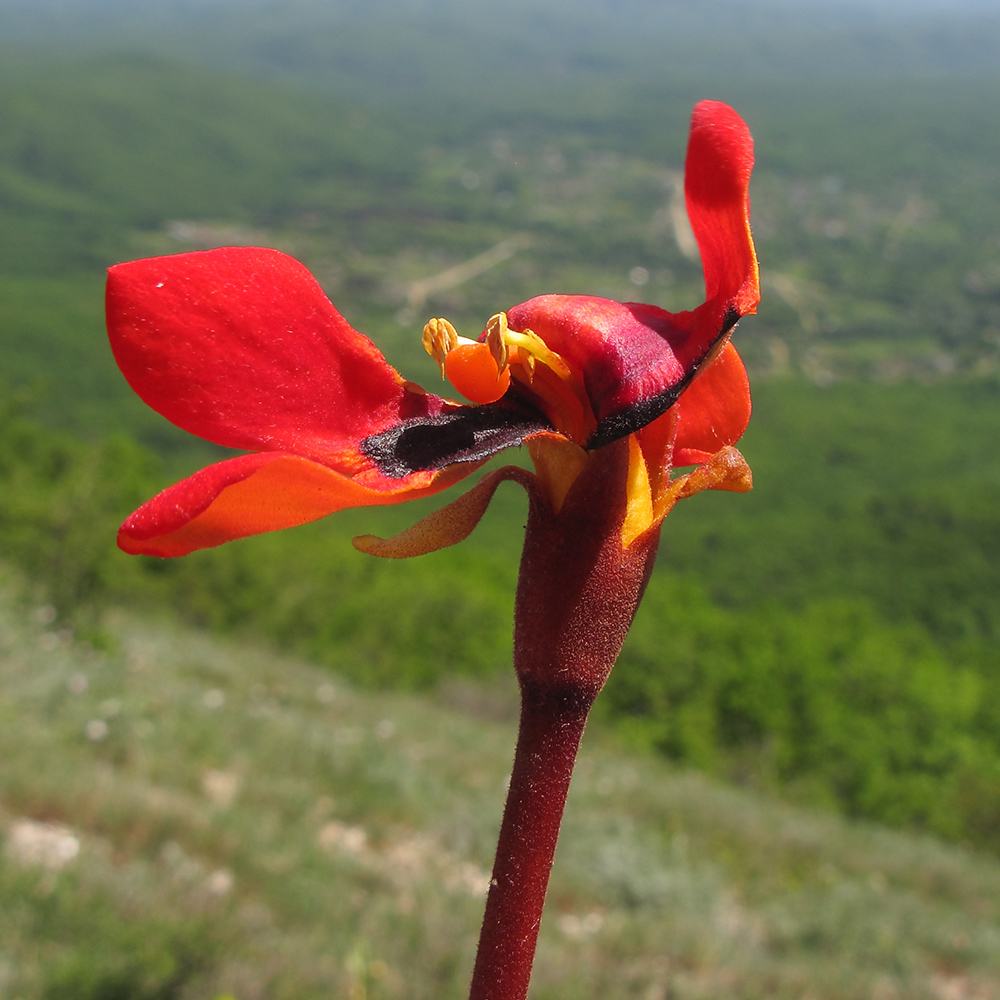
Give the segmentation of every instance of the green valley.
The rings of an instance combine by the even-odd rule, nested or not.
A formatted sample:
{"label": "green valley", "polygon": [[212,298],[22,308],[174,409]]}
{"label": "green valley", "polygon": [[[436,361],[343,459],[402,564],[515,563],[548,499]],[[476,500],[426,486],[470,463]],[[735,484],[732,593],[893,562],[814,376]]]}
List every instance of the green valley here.
{"label": "green valley", "polygon": [[[130,257],[252,242],[276,247],[305,260],[349,320],[374,338],[406,376],[432,384],[437,372],[418,344],[425,317],[445,314],[471,336],[494,311],[546,290],[585,291],[682,310],[699,301],[701,276],[679,197],[684,131],[695,83],[621,72],[589,110],[542,88],[523,114],[430,104],[420,116],[376,93],[363,101],[180,60],[124,50],[79,53],[13,52],[0,69],[0,340],[6,385],[0,443],[0,554],[27,573],[64,621],[101,644],[103,614],[117,603],[166,612],[214,629],[245,634],[334,667],[362,686],[432,688],[456,674],[489,680],[505,669],[523,500],[506,493],[467,545],[408,564],[372,563],[349,548],[351,533],[398,531],[427,508],[355,512],[285,535],[263,537],[173,563],[127,559],[113,548],[115,525],[145,497],[219,454],[143,408],[113,367],[100,322],[102,267]],[[672,514],[650,594],[600,710],[626,740],[715,773],[826,806],[995,848],[1000,789],[997,662],[1000,459],[995,430],[1000,413],[1000,206],[996,76],[744,81],[721,77],[715,89],[751,121],[759,154],[752,200],[766,298],[736,334],[755,383],[756,413],[744,446],[758,485],[749,497],[704,496]],[[513,105],[522,82],[501,73]]]}

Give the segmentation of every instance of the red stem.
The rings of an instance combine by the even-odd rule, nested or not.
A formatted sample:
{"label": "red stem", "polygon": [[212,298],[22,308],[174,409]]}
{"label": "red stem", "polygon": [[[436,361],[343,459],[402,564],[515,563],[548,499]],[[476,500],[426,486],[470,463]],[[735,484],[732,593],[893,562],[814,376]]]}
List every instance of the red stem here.
{"label": "red stem", "polygon": [[545,897],[571,775],[594,694],[576,687],[544,689],[530,680],[522,684],[521,720],[510,786],[501,829],[469,1000],[522,1000],[526,997]]}
{"label": "red stem", "polygon": [[546,892],[571,775],[590,708],[615,662],[652,569],[659,533],[654,529],[623,550],[621,528],[627,501],[628,442],[623,440],[596,451],[557,512],[541,489],[529,489],[529,513],[515,605],[514,662],[521,689],[521,721],[513,769],[469,1000],[525,1000]]}

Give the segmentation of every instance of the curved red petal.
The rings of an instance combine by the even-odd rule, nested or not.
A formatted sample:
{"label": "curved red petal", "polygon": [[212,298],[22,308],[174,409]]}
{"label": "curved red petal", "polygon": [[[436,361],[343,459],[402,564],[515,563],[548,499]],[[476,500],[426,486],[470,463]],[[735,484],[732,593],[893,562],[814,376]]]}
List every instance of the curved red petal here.
{"label": "curved red petal", "polygon": [[737,351],[731,343],[727,343],[717,357],[703,369],[681,396],[675,407],[677,414],[677,434],[674,445],[673,464],[677,466],[700,464],[725,447],[736,443],[746,430],[751,414],[751,403],[749,381],[745,367]]}
{"label": "curved red petal", "polygon": [[702,253],[707,299],[696,310],[671,314],[653,305],[617,302],[590,296],[545,295],[522,304],[507,312],[510,329],[534,331],[581,375],[598,422],[598,430],[587,446],[598,447],[643,427],[673,405],[695,374],[712,357],[740,317],[755,310],[759,299],[759,273],[749,225],[749,184],[753,163],[753,143],[747,126],[732,108],[719,102],[702,101],[694,109],[686,166],[686,197],[690,219]]}
{"label": "curved red petal", "polygon": [[350,507],[392,504],[441,491],[479,467],[474,462],[436,472],[422,472],[397,480],[368,474],[363,481],[349,478],[325,466],[297,455],[270,452],[237,457],[208,467],[159,494],[136,511],[123,524],[118,535],[118,547],[129,553],[166,557],[179,556],[244,537],[299,525]]}
{"label": "curved red petal", "polygon": [[745,122],[732,108],[722,102],[702,101],[694,108],[685,169],[685,191],[688,215],[700,250],[705,278],[707,303],[714,303],[722,316],[730,306],[740,316],[755,312],[760,297],[758,267],[750,227],[749,183],[754,160],[752,136]]}
{"label": "curved red petal", "polygon": [[107,324],[114,356],[132,387],[148,404],[181,428],[221,445],[252,450],[286,450],[338,465],[355,460],[357,441],[409,417],[435,414],[447,405],[441,399],[405,384],[374,345],[345,321],[304,266],[285,254],[263,248],[225,248],[129,262],[110,268],[107,289]]}
{"label": "curved red petal", "polygon": [[[534,298],[507,311],[510,329],[518,331],[531,330],[566,361],[582,378],[598,423],[652,399],[678,385],[686,375],[684,367],[671,347],[666,328],[656,328],[632,305],[594,296],[549,294]],[[670,316],[660,310],[668,324]]]}

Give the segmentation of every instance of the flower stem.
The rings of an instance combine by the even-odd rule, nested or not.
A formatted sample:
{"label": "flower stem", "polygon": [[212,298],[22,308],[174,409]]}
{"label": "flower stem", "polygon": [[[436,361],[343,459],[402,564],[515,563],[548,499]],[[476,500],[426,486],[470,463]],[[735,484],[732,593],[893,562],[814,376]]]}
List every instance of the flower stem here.
{"label": "flower stem", "polygon": [[515,608],[513,659],[521,690],[521,719],[513,769],[469,1000],[525,1000],[545,897],[570,780],[589,711],[618,656],[651,571],[659,537],[658,529],[651,530],[625,548],[622,541],[622,525],[627,505],[628,442],[623,439],[593,453],[558,509],[541,488],[529,489],[529,509]]}
{"label": "flower stem", "polygon": [[522,1000],[526,997],[545,897],[570,780],[586,721],[595,693],[577,686],[544,688],[532,679],[522,682],[522,704],[519,733],[507,802],[505,808],[470,993],[470,1000]]}

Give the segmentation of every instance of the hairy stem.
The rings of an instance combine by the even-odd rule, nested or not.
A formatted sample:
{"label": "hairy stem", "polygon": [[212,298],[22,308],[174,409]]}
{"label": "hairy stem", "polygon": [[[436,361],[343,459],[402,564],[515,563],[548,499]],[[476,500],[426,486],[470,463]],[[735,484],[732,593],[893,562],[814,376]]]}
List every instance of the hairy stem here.
{"label": "hairy stem", "polygon": [[527,993],[541,917],[571,775],[594,694],[574,688],[540,689],[534,681],[522,683],[522,703],[519,735],[470,994],[470,1000],[523,1000]]}
{"label": "hairy stem", "polygon": [[623,548],[622,526],[627,504],[628,443],[622,440],[595,452],[573,484],[562,505],[556,509],[545,489],[529,488],[529,511],[515,606],[514,663],[521,690],[521,719],[515,759],[469,1000],[525,1000],[545,896],[572,771],[590,708],[605,682],[620,651],[651,572],[659,535],[658,527]]}

